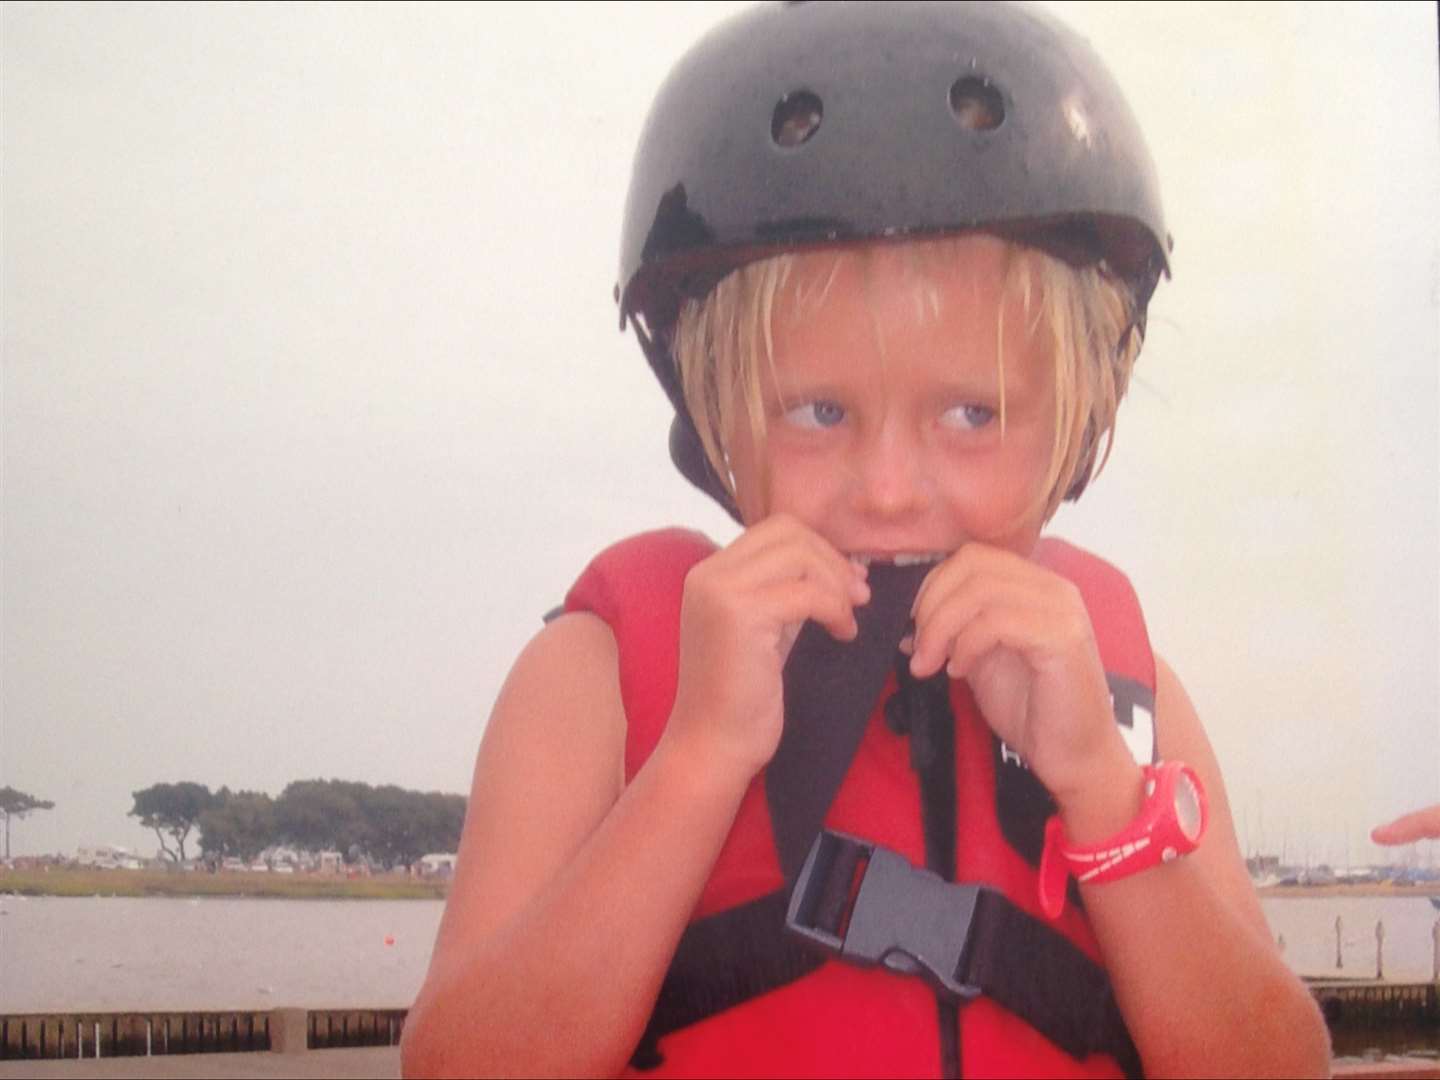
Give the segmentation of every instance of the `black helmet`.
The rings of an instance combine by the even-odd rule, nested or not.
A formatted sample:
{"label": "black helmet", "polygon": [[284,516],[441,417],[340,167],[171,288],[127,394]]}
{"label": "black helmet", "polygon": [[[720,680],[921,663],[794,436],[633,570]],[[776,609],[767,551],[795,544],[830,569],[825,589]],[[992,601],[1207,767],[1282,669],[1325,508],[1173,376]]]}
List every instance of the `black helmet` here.
{"label": "black helmet", "polygon": [[625,213],[617,297],[623,322],[630,317],[652,366],[678,411],[669,446],[680,471],[736,515],[736,509],[706,460],[684,402],[671,353],[671,339],[682,301],[702,297],[730,270],[780,251],[816,245],[983,229],[1038,247],[1078,265],[1102,263],[1135,297],[1135,322],[1142,332],[1146,306],[1169,252],[1155,169],[1135,120],[1113,79],[1085,40],[1043,12],[1006,2],[849,2],[767,3],[733,17],[707,34],[675,65],[652,105],[637,150]]}

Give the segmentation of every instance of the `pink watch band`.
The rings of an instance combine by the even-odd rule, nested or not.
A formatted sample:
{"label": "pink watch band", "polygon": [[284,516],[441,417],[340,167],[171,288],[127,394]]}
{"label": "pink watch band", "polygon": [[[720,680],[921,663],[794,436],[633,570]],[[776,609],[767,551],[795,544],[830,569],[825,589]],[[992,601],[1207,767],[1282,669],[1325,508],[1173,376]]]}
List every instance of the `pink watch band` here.
{"label": "pink watch band", "polygon": [[1066,839],[1058,813],[1047,821],[1039,874],[1039,897],[1042,910],[1051,920],[1058,918],[1064,907],[1067,882],[1072,875],[1081,883],[1105,883],[1125,877],[1196,850],[1208,823],[1208,800],[1195,770],[1177,761],[1144,766],[1145,796],[1139,815],[1124,830],[1096,845],[1071,845]]}

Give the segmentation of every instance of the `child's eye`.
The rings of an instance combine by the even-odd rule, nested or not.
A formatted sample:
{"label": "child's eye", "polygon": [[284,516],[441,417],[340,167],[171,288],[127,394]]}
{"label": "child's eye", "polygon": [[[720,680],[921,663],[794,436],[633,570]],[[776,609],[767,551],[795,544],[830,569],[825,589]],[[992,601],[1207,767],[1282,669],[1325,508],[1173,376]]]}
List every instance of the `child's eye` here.
{"label": "child's eye", "polygon": [[952,407],[944,412],[941,419],[943,425],[964,430],[974,430],[986,426],[995,416],[994,410],[985,406],[974,404],[966,404]]}
{"label": "child's eye", "polygon": [[786,411],[785,420],[789,423],[802,428],[821,429],[835,427],[845,419],[845,409],[834,402],[821,400],[803,403]]}

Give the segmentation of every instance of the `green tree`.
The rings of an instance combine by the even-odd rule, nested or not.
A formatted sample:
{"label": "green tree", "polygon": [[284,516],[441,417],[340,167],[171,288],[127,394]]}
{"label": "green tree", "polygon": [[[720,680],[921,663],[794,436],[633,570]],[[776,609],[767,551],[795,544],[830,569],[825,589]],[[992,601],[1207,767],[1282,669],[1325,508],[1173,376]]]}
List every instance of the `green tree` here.
{"label": "green tree", "polygon": [[290,783],[275,804],[277,832],[296,846],[316,850],[338,850],[353,858],[361,854],[384,866],[409,865],[428,852],[456,850],[467,804],[463,796],[412,791],[393,785],[374,787],[365,783],[335,780],[309,780]]}
{"label": "green tree", "polygon": [[420,823],[417,815],[414,794],[394,785],[368,789],[361,794],[360,801],[361,812],[366,824],[364,849],[375,862],[387,867],[405,861],[405,853],[416,846],[416,833]]}
{"label": "green tree", "polygon": [[34,810],[51,810],[55,804],[51,801],[41,799],[7,786],[0,789],[0,817],[4,818],[5,834],[5,859],[10,859],[10,825],[12,818],[21,819]]}
{"label": "green tree", "polygon": [[[141,824],[154,830],[164,855],[176,863],[186,861],[185,840],[197,824],[201,814],[213,804],[214,797],[207,786],[192,782],[181,782],[173,784],[160,783],[133,793],[134,805],[128,816],[140,817]],[[174,850],[165,842],[167,834],[176,842]]]}
{"label": "green tree", "polygon": [[200,841],[201,850],[207,855],[216,857],[233,856],[249,861],[277,841],[277,818],[274,800],[267,793],[248,791],[232,792],[225,786],[215,794],[212,804],[198,815],[197,824],[201,832]]}
{"label": "green tree", "polygon": [[390,785],[372,789],[361,804],[367,821],[368,851],[375,860],[387,866],[408,866],[429,852],[454,852],[457,848],[465,811],[465,798],[436,792],[422,793]]}
{"label": "green tree", "polygon": [[444,852],[452,853],[458,851],[459,843],[468,803],[464,796],[438,792],[431,792],[421,796],[424,800],[426,827],[424,838],[424,850],[418,854]]}
{"label": "green tree", "polygon": [[367,827],[361,804],[367,785],[353,782],[317,779],[291,782],[275,802],[278,833],[296,846],[314,851],[331,850],[347,852],[353,847],[368,851]]}

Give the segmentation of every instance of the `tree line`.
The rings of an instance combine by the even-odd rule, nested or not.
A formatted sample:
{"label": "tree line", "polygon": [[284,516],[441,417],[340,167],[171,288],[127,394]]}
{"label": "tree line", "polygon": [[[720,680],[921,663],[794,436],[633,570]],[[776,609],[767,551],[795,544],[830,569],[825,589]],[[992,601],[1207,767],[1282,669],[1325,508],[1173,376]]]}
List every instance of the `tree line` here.
{"label": "tree line", "polygon": [[276,799],[264,792],[234,791],[222,786],[217,792],[195,782],[161,783],[133,792],[134,806],[128,813],[156,833],[164,857],[176,862],[188,861],[187,842],[197,833],[200,854],[213,861],[232,856],[249,862],[269,847],[288,846],[311,851],[339,851],[351,862],[363,859],[384,867],[411,865],[427,853],[456,851],[467,805],[464,796],[434,792],[418,792],[391,785],[374,786],[361,782],[320,779],[291,782]]}

